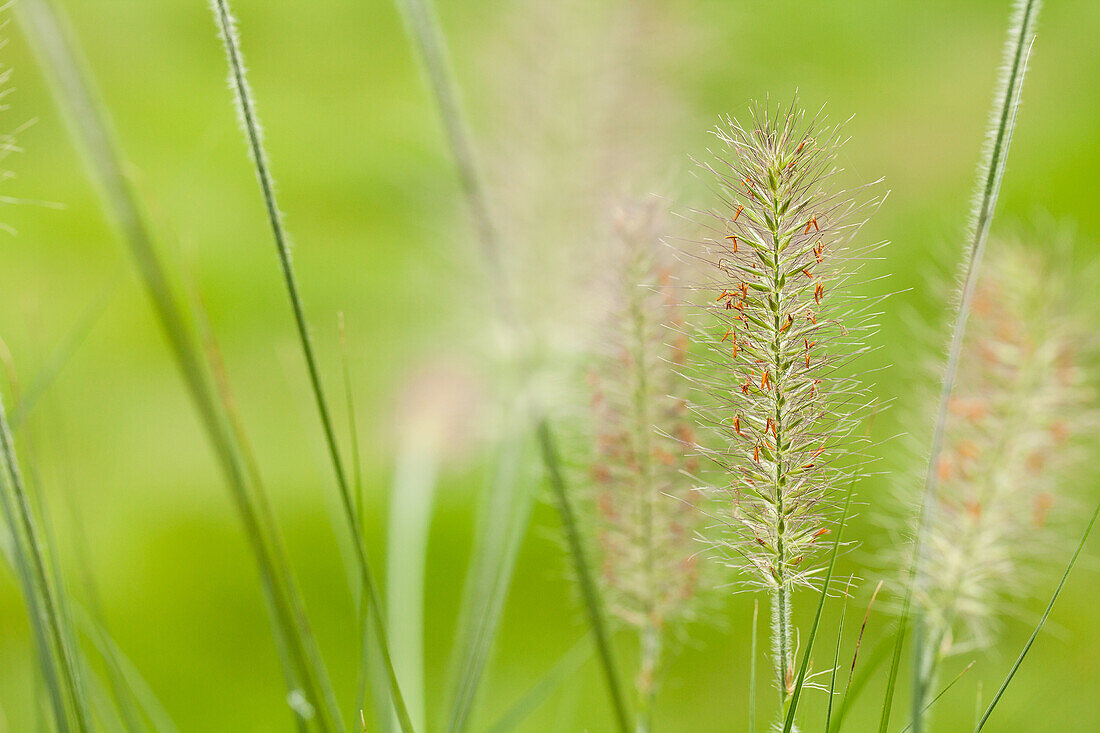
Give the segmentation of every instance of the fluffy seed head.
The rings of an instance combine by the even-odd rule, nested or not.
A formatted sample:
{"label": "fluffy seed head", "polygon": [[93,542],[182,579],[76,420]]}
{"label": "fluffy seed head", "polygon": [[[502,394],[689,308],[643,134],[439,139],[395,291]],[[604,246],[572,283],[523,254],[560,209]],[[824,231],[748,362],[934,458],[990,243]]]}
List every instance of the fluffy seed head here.
{"label": "fluffy seed head", "polygon": [[697,388],[696,419],[714,438],[703,450],[723,469],[712,490],[718,500],[718,532],[712,540],[724,560],[742,570],[746,586],[773,589],[812,584],[820,568],[815,560],[829,544],[827,534],[835,530],[833,514],[851,479],[853,461],[836,459],[853,453],[852,432],[868,401],[858,381],[845,371],[870,327],[868,309],[845,292],[848,280],[859,266],[850,242],[862,223],[865,204],[835,186],[835,157],[841,142],[839,130],[799,111],[755,108],[749,128],[729,120],[714,133],[725,147],[703,168],[715,178],[722,207],[706,214],[710,236],[688,252],[706,265],[711,278],[697,288],[694,340],[705,350],[688,373]]}
{"label": "fluffy seed head", "polygon": [[1093,431],[1098,415],[1080,363],[1092,337],[1086,323],[1075,316],[1064,295],[1070,289],[1032,252],[999,242],[986,262],[975,295],[956,387],[950,405],[944,448],[936,468],[939,483],[914,596],[936,634],[934,639],[943,653],[987,645],[1009,601],[1030,595],[1029,570],[1059,538],[1054,512],[1067,501],[1061,489],[1068,471],[1082,459],[1081,437]]}
{"label": "fluffy seed head", "polygon": [[615,306],[610,310],[599,362],[589,375],[594,433],[590,471],[592,532],[609,610],[622,622],[639,630],[660,629],[689,615],[697,587],[696,538],[703,517],[694,505],[699,498],[685,472],[693,472],[695,459],[684,456],[695,441],[683,383],[674,370],[685,361],[688,343],[683,330],[683,313],[673,292],[673,262],[668,249],[659,243],[661,217],[656,202],[623,206],[614,217],[613,231],[617,244],[616,280],[612,287]]}

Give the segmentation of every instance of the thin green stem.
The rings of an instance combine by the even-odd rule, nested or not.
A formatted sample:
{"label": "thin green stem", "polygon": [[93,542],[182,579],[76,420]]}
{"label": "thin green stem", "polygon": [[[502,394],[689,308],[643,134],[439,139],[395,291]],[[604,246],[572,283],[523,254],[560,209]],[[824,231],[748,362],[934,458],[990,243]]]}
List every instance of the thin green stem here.
{"label": "thin green stem", "polygon": [[[1005,71],[1000,82],[1002,87],[995,102],[995,111],[989,138],[990,142],[981,166],[982,184],[972,207],[972,226],[963,265],[963,285],[955,317],[925,475],[914,560],[914,571],[920,562],[926,529],[934,519],[936,490],[938,481],[936,466],[943,447],[950,400],[957,375],[967,322],[992,220],[1003,179],[1009,149],[1020,104],[1021,95],[1041,0],[1016,0],[1013,24],[1010,33],[1011,41],[1006,48]],[[914,688],[912,703],[913,733],[923,733],[923,716],[931,681],[929,677],[934,667],[927,658],[926,628],[919,617],[915,627]]]}
{"label": "thin green stem", "polygon": [[616,722],[621,733],[628,733],[631,729],[629,718],[619,679],[610,637],[599,594],[582,544],[578,525],[565,484],[552,436],[546,420],[539,418],[536,424],[536,435],[547,471],[549,480],[560,514],[581,590],[586,610],[593,633],[612,704]]}
{"label": "thin green stem", "polygon": [[[395,0],[416,47],[439,110],[467,204],[472,216],[483,258],[488,268],[498,303],[498,315],[516,339],[523,340],[525,335],[517,316],[510,284],[504,272],[500,239],[489,206],[489,201],[477,164],[472,140],[462,114],[460,98],[449,67],[445,41],[429,0]],[[605,670],[611,696],[616,706],[616,716],[624,733],[629,729],[617,673],[607,640],[607,629],[593,627],[593,633]],[[462,679],[449,731],[462,731],[474,693],[480,681],[482,663],[475,660],[467,665],[472,672]],[[553,461],[552,434],[541,410],[536,408],[533,413],[543,461],[553,484],[555,475],[560,479],[560,469]],[[602,616],[598,611],[598,591],[589,578],[590,586],[584,591],[589,599],[589,618],[603,625]],[[576,532],[567,497],[563,494],[558,504],[562,521],[568,531]],[[569,542],[575,567],[588,567],[578,542]],[[492,628],[479,629],[479,635],[495,633],[495,619]],[[496,584],[506,591],[507,578],[501,577]],[[515,558],[507,557],[503,566],[511,568]],[[511,545],[518,550],[518,542]]]}
{"label": "thin green stem", "polygon": [[828,566],[825,577],[822,582],[822,586],[815,615],[810,629],[798,674],[791,693],[789,705],[783,727],[783,733],[791,733],[794,729],[794,723],[799,701],[804,685],[808,671],[811,657],[825,602],[834,571],[841,540],[848,516],[855,484],[853,479],[848,488],[843,511],[832,547]]}
{"label": "thin green stem", "polygon": [[445,40],[430,0],[395,0],[420,57],[426,77],[432,91],[456,166],[460,182],[476,231],[482,255],[494,285],[494,292],[499,301],[502,318],[516,326],[512,296],[507,279],[503,275],[502,249],[497,228],[490,210],[489,201],[478,167],[473,143],[463,115],[460,97],[451,73]]}
{"label": "thin green stem", "polygon": [[72,42],[48,0],[24,0],[16,6],[18,16],[44,67],[52,74],[56,99],[65,112],[73,135],[83,151],[90,171],[100,188],[107,209],[129,247],[183,380],[222,470],[260,572],[266,600],[293,661],[288,679],[298,679],[315,713],[315,722],[322,731],[337,731],[338,711],[333,707],[331,687],[311,633],[304,621],[301,601],[294,588],[289,568],[271,549],[271,539],[276,531],[271,519],[258,511],[249,492],[238,448],[219,408],[185,316],[175,297],[130,182],[125,176],[105,112],[101,109]]}
{"label": "thin green stem", "polygon": [[23,584],[23,591],[33,625],[43,629],[39,636],[42,670],[47,679],[54,708],[55,724],[61,731],[91,732],[92,720],[74,638],[64,615],[55,579],[51,577],[50,566],[21,473],[2,399],[0,399],[0,460],[3,464],[3,472],[0,476],[0,501],[12,532],[16,566]]}
{"label": "thin green stem", "polygon": [[338,486],[342,508],[351,533],[356,557],[368,602],[368,611],[373,619],[380,651],[389,681],[392,701],[402,729],[407,733],[413,730],[394,670],[377,589],[367,556],[364,538],[336,441],[333,423],[324,392],[300,293],[290,256],[289,242],[278,205],[253,99],[246,77],[237,34],[227,0],[214,0],[212,7],[226,51],[231,80],[275,243],[280,266],[292,309],[301,348],[307,367],[311,389],[319,414],[326,444]]}
{"label": "thin green stem", "polygon": [[754,599],[753,614],[750,649],[749,680],[749,733],[756,733],[756,683],[757,675],[756,671],[757,655],[758,625],[759,600]]}

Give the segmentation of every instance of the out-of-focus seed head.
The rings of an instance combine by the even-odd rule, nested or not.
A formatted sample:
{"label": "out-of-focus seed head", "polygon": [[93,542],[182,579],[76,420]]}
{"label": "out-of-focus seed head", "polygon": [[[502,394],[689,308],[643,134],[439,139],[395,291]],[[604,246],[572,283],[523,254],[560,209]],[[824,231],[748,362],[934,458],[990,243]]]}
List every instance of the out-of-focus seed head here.
{"label": "out-of-focus seed head", "polygon": [[1060,538],[1054,513],[1068,502],[1062,490],[1068,473],[1083,457],[1080,439],[1095,428],[1099,417],[1082,366],[1083,355],[1092,350],[1091,327],[1074,313],[1067,284],[1034,253],[1006,243],[996,243],[985,263],[974,298],[955,391],[951,401],[943,451],[936,466],[938,487],[914,596],[928,620],[943,654],[987,645],[1011,602],[1030,595],[1030,571]]}
{"label": "out-of-focus seed head", "polygon": [[605,322],[598,363],[589,374],[593,436],[588,485],[592,487],[589,516],[594,547],[609,609],[621,622],[638,629],[660,629],[690,615],[698,581],[696,537],[703,521],[689,474],[695,470],[695,459],[687,455],[696,441],[685,398],[685,386],[675,371],[686,359],[688,342],[683,331],[683,313],[675,293],[674,257],[659,241],[664,222],[658,201],[621,205],[614,215],[615,267],[609,294],[614,303]]}

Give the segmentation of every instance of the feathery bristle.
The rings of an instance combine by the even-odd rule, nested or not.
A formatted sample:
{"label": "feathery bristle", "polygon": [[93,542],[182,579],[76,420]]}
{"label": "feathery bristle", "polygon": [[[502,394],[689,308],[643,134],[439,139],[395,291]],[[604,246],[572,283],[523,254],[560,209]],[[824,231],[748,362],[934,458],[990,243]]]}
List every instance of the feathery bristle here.
{"label": "feathery bristle", "polygon": [[651,690],[666,627],[689,616],[697,588],[696,539],[704,516],[694,507],[699,497],[687,475],[695,470],[695,458],[685,457],[695,442],[683,384],[675,369],[684,363],[688,344],[683,332],[682,310],[672,290],[673,274],[670,252],[659,243],[661,216],[655,201],[621,207],[612,226],[618,246],[616,305],[610,312],[600,364],[590,373],[591,399],[595,436],[590,470],[592,531],[606,601],[611,614],[639,633],[641,648],[637,686],[642,696]]}
{"label": "feathery bristle", "polygon": [[725,471],[711,492],[717,500],[718,532],[711,539],[722,559],[741,570],[745,586],[772,591],[775,655],[780,688],[789,689],[791,663],[790,592],[797,586],[813,586],[821,568],[814,558],[829,546],[825,535],[836,530],[834,512],[859,464],[853,432],[869,401],[859,381],[846,371],[852,359],[864,350],[863,339],[873,326],[868,308],[845,290],[859,263],[851,243],[871,202],[832,186],[841,131],[799,111],[755,108],[748,129],[731,120],[715,133],[727,149],[704,168],[716,178],[724,210],[709,213],[711,237],[698,244],[701,251],[687,253],[708,265],[712,278],[698,288],[694,339],[706,350],[687,374],[698,390],[697,420],[714,435],[714,445],[701,448]]}
{"label": "feathery bristle", "polygon": [[1097,423],[1097,413],[1079,361],[1091,333],[1058,296],[1068,290],[1035,254],[1015,246],[1001,246],[996,257],[989,260],[977,286],[958,381],[951,401],[943,451],[936,466],[939,482],[934,513],[918,573],[915,598],[927,619],[934,651],[941,655],[988,644],[1009,599],[1028,596],[1027,567],[1042,557],[1058,535],[1049,517],[1053,508],[1065,502],[1058,489],[1065,474],[1081,457],[1075,439]]}

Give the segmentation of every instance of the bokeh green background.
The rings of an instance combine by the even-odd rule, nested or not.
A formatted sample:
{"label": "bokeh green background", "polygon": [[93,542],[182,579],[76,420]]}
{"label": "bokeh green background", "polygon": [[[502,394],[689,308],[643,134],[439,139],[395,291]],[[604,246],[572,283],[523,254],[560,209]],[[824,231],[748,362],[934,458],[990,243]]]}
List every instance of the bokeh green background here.
{"label": "bokeh green background", "polygon": [[[11,23],[0,61],[14,72],[2,129],[38,120],[18,137],[22,153],[8,157],[4,196],[61,203],[63,208],[4,203],[3,222],[18,232],[0,237],[0,330],[22,379],[28,381],[106,291],[109,302],[20,437],[39,471],[65,568],[72,577],[80,553],[99,583],[109,627],[185,732],[289,730],[277,660],[253,565],[210,454],[126,253],[109,226],[26,41]],[[451,245],[468,246],[457,183],[439,125],[394,7],[386,0],[313,0],[308,3],[237,0],[236,7],[308,309],[328,378],[339,379],[335,312],[347,315],[369,505],[371,553],[380,558],[393,451],[394,397],[412,366],[457,346],[445,303],[467,298],[469,285],[450,275]],[[180,282],[197,282],[222,347],[339,694],[349,707],[356,676],[355,619],[328,507],[334,494],[260,200],[225,84],[225,62],[204,0],[63,0],[100,88],[159,243]],[[954,268],[1007,21],[1007,0],[772,2],[666,0],[662,13],[698,37],[666,39],[658,29],[642,43],[683,47],[667,76],[686,105],[689,124],[671,169],[704,149],[714,119],[766,94],[785,100],[797,89],[811,108],[827,100],[834,116],[854,115],[844,165],[864,179],[884,176],[893,194],[868,228],[868,237],[893,241],[876,273],[891,272],[889,303],[874,362],[901,366],[879,377],[876,394],[902,401],[881,430],[928,432],[914,414],[911,364],[928,357],[911,338],[907,316],[936,322],[944,307],[927,278]],[[1093,0],[1051,0],[1045,9],[994,233],[1066,223],[1075,227],[1079,263],[1097,255],[1100,104],[1100,5]],[[1100,635],[1095,572],[1080,568],[990,729],[1005,731],[1099,730]],[[540,505],[524,548],[481,702],[479,726],[491,721],[583,632],[550,510]],[[675,655],[657,706],[661,730],[744,731],[749,596],[722,600]],[[446,473],[434,520],[429,558],[426,631],[429,702],[437,715],[483,463],[476,456]],[[0,730],[32,730],[35,693],[31,642],[16,581],[6,569],[0,576]],[[440,14],[478,130],[493,129],[477,93],[502,2],[440,2]],[[608,730],[610,723],[596,668],[590,664],[528,722],[528,730]],[[978,655],[980,664],[942,704],[942,730],[963,730],[972,718],[978,681],[989,694],[1030,628],[1014,621],[1001,651]],[[868,504],[910,477],[898,474],[869,481],[861,496]],[[874,686],[851,729],[872,729],[879,692]],[[869,555],[886,541],[864,518],[856,521]],[[903,441],[882,449],[889,467],[905,466]],[[1042,603],[1025,602],[1019,614],[1033,620]],[[621,114],[646,118],[645,107],[625,106]]]}

